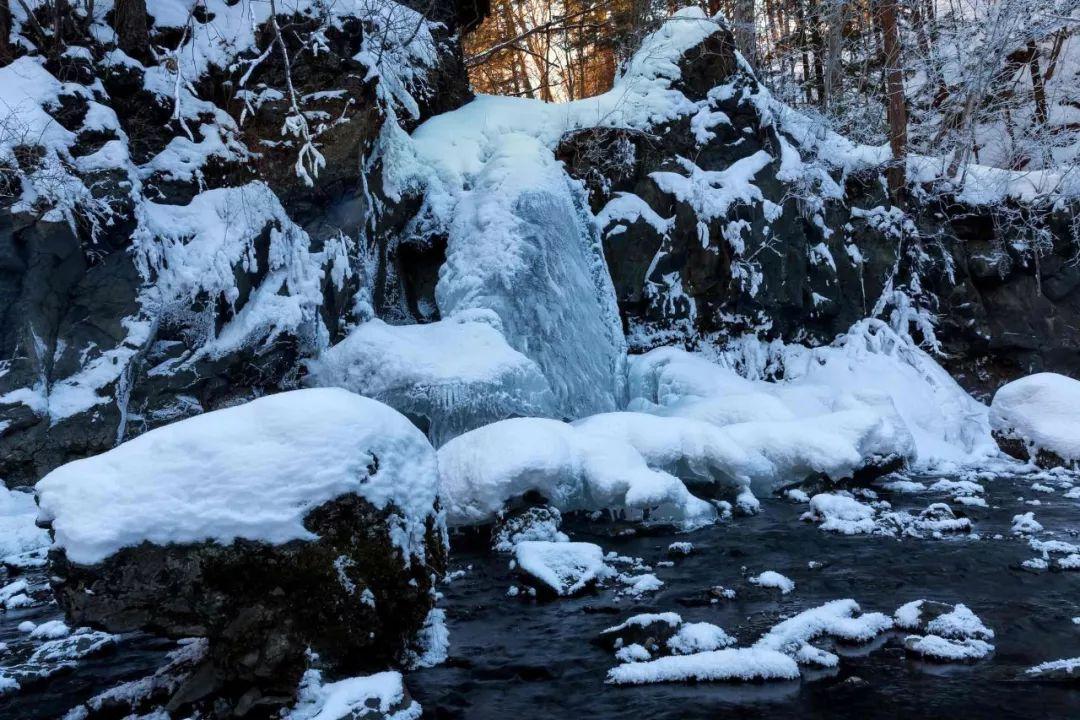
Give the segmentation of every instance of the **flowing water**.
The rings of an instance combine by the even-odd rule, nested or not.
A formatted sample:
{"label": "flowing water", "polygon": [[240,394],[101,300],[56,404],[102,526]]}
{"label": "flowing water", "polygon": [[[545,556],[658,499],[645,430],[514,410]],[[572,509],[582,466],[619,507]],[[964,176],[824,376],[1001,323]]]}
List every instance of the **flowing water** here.
{"label": "flowing water", "polygon": [[[589,524],[572,522],[566,527],[573,539],[593,541],[622,555],[640,557],[665,584],[659,592],[634,599],[608,589],[585,597],[542,602],[524,595],[507,597],[507,588],[519,583],[506,558],[457,541],[451,569],[466,571],[442,588],[451,640],[450,658],[442,665],[408,673],[407,684],[429,718],[518,719],[575,716],[599,720],[632,717],[657,718],[1007,718],[1080,719],[1080,685],[1036,684],[1018,679],[1025,669],[1044,661],[1080,655],[1080,572],[1027,572],[1019,564],[1038,555],[1010,532],[1012,516],[1030,510],[1046,530],[1039,537],[1079,542],[1080,501],[1030,490],[1031,479],[1001,479],[984,482],[989,508],[962,508],[975,523],[973,534],[930,539],[830,535],[799,519],[806,505],[766,498],[759,516],[739,518],[689,534],[614,537]],[[902,648],[903,633],[891,633],[863,646],[822,645],[841,655],[839,668],[829,671],[805,670],[799,681],[746,684],[703,683],[618,687],[605,684],[606,672],[616,663],[611,653],[590,642],[602,630],[640,611],[676,611],[687,621],[711,621],[748,645],[781,618],[837,598],[855,598],[864,610],[891,614],[901,603],[920,598],[966,604],[996,633],[994,654],[973,664],[935,664],[912,659]],[[112,654],[86,659],[64,673],[0,700],[0,718],[54,718],[77,702],[118,682],[147,674],[161,658],[167,644],[144,637],[123,640]],[[54,607],[42,607],[0,615],[0,641],[18,642],[22,620],[42,621],[58,615]],[[791,594],[749,585],[746,576],[773,569],[796,581]],[[947,497],[928,493],[890,496],[896,508],[920,509]],[[696,552],[667,567],[659,566],[673,540],[693,542]],[[736,590],[735,599],[701,604],[702,592],[717,584]]]}

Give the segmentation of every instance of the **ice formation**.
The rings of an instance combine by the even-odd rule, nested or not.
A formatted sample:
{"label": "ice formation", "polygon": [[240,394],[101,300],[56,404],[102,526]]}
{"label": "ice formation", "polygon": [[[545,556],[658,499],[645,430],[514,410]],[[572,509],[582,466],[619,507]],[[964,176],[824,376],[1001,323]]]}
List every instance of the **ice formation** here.
{"label": "ice formation", "polygon": [[425,233],[442,232],[448,236],[447,258],[436,289],[436,300],[443,315],[474,308],[492,309],[499,315],[509,344],[536,362],[547,377],[563,417],[574,418],[615,409],[623,402],[622,373],[625,349],[615,298],[595,225],[579,187],[570,180],[552,153],[560,138],[570,130],[595,126],[645,128],[699,109],[674,87],[682,54],[719,30],[698,8],[687,8],[646,38],[608,93],[567,103],[551,104],[524,98],[480,96],[463,107],[428,120],[409,136],[390,127],[383,138],[384,184],[391,198],[410,192],[423,192],[425,203],[414,228]]}
{"label": "ice formation", "polygon": [[555,401],[546,379],[534,362],[505,343],[498,318],[490,311],[467,311],[453,317],[426,324],[392,326],[375,318],[351,330],[347,337],[310,362],[309,382],[314,385],[340,387],[384,402],[427,429],[428,436],[437,446],[464,432],[498,420],[521,416],[554,416]]}
{"label": "ice formation", "polygon": [[423,556],[426,522],[433,516],[437,491],[436,455],[429,442],[403,415],[380,403],[337,388],[290,391],[183,420],[145,433],[101,455],[68,463],[46,476],[36,485],[42,518],[51,521],[57,547],[63,548],[74,563],[96,564],[121,548],[145,542],[160,544],[212,541],[228,543],[237,537],[277,544],[313,536],[302,524],[307,511],[345,494],[357,493],[379,508],[395,506],[393,540],[407,557]]}
{"label": "ice formation", "polygon": [[0,481],[0,560],[12,561],[15,557],[43,549],[50,544],[48,532],[36,526],[37,506],[32,493],[15,490],[8,490]]}

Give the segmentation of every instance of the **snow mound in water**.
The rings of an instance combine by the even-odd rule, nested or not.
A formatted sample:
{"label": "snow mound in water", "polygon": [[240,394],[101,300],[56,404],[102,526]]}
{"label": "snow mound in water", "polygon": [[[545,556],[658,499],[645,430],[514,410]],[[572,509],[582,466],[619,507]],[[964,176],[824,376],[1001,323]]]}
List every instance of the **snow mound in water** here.
{"label": "snow mound in water", "polygon": [[990,412],[990,422],[993,430],[1008,438],[1015,438],[1036,449],[1048,450],[1067,461],[1080,459],[1080,381],[1053,373],[1038,373],[1010,382],[999,389],[992,400]]}
{"label": "snow mound in water", "polygon": [[[607,682],[615,684],[638,684],[695,680],[700,681],[744,681],[797,679],[800,675],[799,664],[835,668],[840,658],[810,644],[816,638],[827,636],[854,643],[867,642],[893,627],[892,619],[880,613],[859,614],[860,608],[854,600],[844,599],[829,602],[821,606],[809,609],[777,624],[749,648],[732,648],[661,657],[653,660],[628,662],[609,670]],[[729,644],[730,640],[725,633],[723,638],[716,634],[714,641]]]}
{"label": "snow mound in water", "polygon": [[592,584],[612,576],[615,572],[604,562],[604,553],[601,547],[592,543],[535,541],[519,542],[514,549],[514,556],[517,567],[523,572],[542,583],[558,596],[570,596],[582,591]]}
{"label": "snow mound in water", "polygon": [[505,418],[519,416],[549,416],[555,413],[554,400],[547,382],[535,363],[509,346],[500,332],[498,318],[488,311],[467,313],[430,324],[395,326],[376,319],[357,326],[347,337],[310,363],[310,383],[320,386],[337,386],[384,402],[427,428],[429,438],[437,445],[466,431]]}
{"label": "snow mound in water", "polygon": [[388,671],[366,676],[353,677],[333,682],[323,682],[320,671],[308,669],[301,682],[297,704],[283,715],[284,720],[348,720],[352,718],[374,716],[391,720],[415,720],[423,714],[421,706],[406,695],[402,675],[395,671]]}
{"label": "snow mound in water", "polygon": [[[722,354],[716,363],[699,354],[664,347],[630,359],[628,388],[631,409],[696,418],[724,428],[745,449],[757,449],[772,459],[774,468],[765,475],[754,477],[755,482],[772,483],[800,473],[821,472],[840,478],[875,456],[900,456],[921,467],[949,467],[971,462],[994,452],[985,407],[968,396],[930,356],[876,320],[863,320],[830,347],[808,348],[796,345],[745,343],[741,355]],[[772,382],[762,379],[767,370],[782,371],[784,381]]]}
{"label": "snow mound in water", "polygon": [[776,651],[756,648],[734,648],[684,655],[668,656],[645,662],[632,662],[617,666],[609,671],[606,682],[613,684],[641,684],[667,682],[702,681],[722,681],[787,680],[797,679],[800,675],[797,663],[785,654]]}
{"label": "snow mound in water", "polygon": [[403,416],[382,403],[339,389],[326,388],[285,392],[191,418],[147,432],[101,455],[69,463],[51,472],[36,485],[42,518],[51,521],[56,543],[74,563],[95,564],[122,548],[148,542],[159,545],[213,540],[226,544],[240,538],[276,544],[315,537],[302,524],[307,512],[345,494],[358,494],[378,508],[395,507],[393,539],[407,557],[423,557],[426,522],[434,513],[438,487],[435,452],[422,433]]}
{"label": "snow mound in water", "polygon": [[694,496],[675,472],[701,483],[710,482],[745,506],[755,504],[747,492],[747,479],[737,471],[746,462],[738,448],[714,436],[715,429],[700,422],[627,413],[612,413],[593,417],[573,425],[549,419],[523,418],[504,420],[466,433],[445,444],[438,453],[442,496],[450,525],[476,524],[492,520],[508,500],[535,490],[561,511],[613,508],[650,511],[650,518],[676,520],[690,527],[714,520],[717,512],[712,505]]}

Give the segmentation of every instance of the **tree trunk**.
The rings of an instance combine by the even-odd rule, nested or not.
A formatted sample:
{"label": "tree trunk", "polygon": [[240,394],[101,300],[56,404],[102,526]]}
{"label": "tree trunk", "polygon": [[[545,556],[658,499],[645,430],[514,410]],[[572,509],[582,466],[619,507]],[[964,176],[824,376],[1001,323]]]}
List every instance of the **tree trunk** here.
{"label": "tree trunk", "polygon": [[117,34],[117,40],[119,48],[132,57],[141,61],[148,61],[151,57],[148,30],[147,14],[145,0],[116,0],[114,8],[113,26]]}
{"label": "tree trunk", "polygon": [[733,17],[734,25],[734,36],[737,49],[751,66],[757,70],[758,65],[756,47],[755,19],[754,14],[755,0],[735,0]]}
{"label": "tree trunk", "polygon": [[0,66],[5,66],[11,63],[13,59],[13,52],[10,43],[10,34],[12,26],[12,18],[10,8],[9,0],[0,0]]}
{"label": "tree trunk", "polygon": [[1039,125],[1045,125],[1048,118],[1048,111],[1044,80],[1040,67],[1038,46],[1034,40],[1028,40],[1029,66],[1035,104],[1035,115]]}
{"label": "tree trunk", "polygon": [[881,30],[885,61],[885,71],[890,148],[893,156],[887,174],[889,193],[894,203],[901,203],[906,185],[907,118],[903,76],[903,70],[901,66],[901,47],[897,21],[897,0],[875,0],[875,16]]}
{"label": "tree trunk", "polygon": [[830,0],[826,18],[828,37],[824,84],[824,96],[823,109],[828,109],[834,98],[840,92],[843,31],[847,10],[846,5],[848,0]]}

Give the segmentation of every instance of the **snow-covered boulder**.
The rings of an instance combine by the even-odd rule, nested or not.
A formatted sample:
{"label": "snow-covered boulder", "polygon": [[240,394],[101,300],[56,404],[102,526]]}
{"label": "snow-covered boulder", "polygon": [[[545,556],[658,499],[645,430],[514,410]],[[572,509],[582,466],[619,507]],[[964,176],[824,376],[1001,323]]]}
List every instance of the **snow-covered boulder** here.
{"label": "snow-covered boulder", "polygon": [[1006,384],[996,392],[991,403],[990,420],[994,437],[1002,451],[1021,460],[1031,460],[1045,468],[1073,464],[1080,459],[1080,381],[1054,373],[1036,373]]}
{"label": "snow-covered boulder", "polygon": [[582,542],[559,542],[528,540],[518,543],[514,548],[514,566],[519,573],[543,595],[552,596],[573,596],[583,592],[615,574],[613,570],[605,561],[603,550],[598,545]]}
{"label": "snow-covered boulder", "polygon": [[338,386],[384,402],[414,420],[437,446],[467,430],[510,417],[555,415],[555,401],[547,382],[536,363],[506,344],[497,315],[489,311],[474,311],[433,323],[393,326],[375,318],[354,328],[346,338],[309,363],[309,383],[320,386]]}
{"label": "snow-covered boulder", "polygon": [[434,605],[433,579],[445,562],[445,532],[437,505],[436,453],[422,433],[403,416],[379,402],[336,388],[291,391],[185,420],[146,433],[106,453],[60,467],[37,484],[39,504],[53,534],[52,572],[57,599],[73,624],[90,624],[120,633],[144,628],[174,637],[208,637],[210,659],[220,680],[272,696],[291,697],[304,669],[306,652],[316,652],[325,668],[344,672],[377,668],[402,659]]}
{"label": "snow-covered boulder", "polygon": [[902,629],[922,633],[907,636],[903,643],[909,653],[927,659],[940,662],[968,662],[982,659],[994,651],[994,647],[989,641],[996,635],[965,604],[957,603],[954,607],[927,600],[916,600],[901,606],[894,615],[897,626]]}
{"label": "snow-covered boulder", "polygon": [[745,494],[748,480],[742,470],[749,462],[741,450],[718,435],[705,423],[633,413],[607,413],[572,424],[541,418],[516,418],[487,425],[453,439],[439,450],[439,469],[443,499],[450,525],[490,523],[510,500],[535,492],[561,511],[612,509],[630,509],[638,518],[673,520],[689,527],[714,520],[716,507],[691,493],[681,477],[710,487],[710,494],[727,495],[736,502]]}

